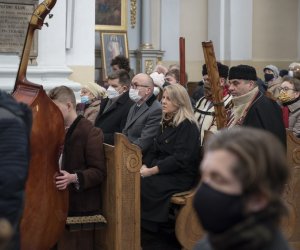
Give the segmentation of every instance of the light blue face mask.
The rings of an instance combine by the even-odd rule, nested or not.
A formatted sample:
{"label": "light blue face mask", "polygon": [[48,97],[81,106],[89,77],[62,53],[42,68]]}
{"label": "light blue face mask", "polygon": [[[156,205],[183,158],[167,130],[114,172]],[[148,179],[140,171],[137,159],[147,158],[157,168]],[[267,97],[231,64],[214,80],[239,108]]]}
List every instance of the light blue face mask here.
{"label": "light blue face mask", "polygon": [[81,103],[87,103],[89,101],[89,97],[87,96],[81,96]]}

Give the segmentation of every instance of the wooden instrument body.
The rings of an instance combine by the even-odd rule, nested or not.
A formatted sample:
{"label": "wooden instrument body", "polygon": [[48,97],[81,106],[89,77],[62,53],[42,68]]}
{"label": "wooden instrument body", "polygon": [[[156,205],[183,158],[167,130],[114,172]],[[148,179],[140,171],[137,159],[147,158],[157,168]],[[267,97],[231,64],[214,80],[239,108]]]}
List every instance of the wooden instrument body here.
{"label": "wooden instrument body", "polygon": [[34,249],[50,249],[58,240],[64,229],[68,211],[68,191],[58,191],[55,185],[55,177],[59,171],[59,158],[64,141],[65,130],[63,117],[59,109],[47,95],[42,86],[29,82],[26,78],[26,73],[33,36],[35,29],[40,29],[46,16],[55,5],[56,0],[46,0],[38,6],[32,16],[28,29],[22,55],[14,90],[12,95],[17,101],[22,102],[31,107],[33,116],[33,121],[30,139],[30,164],[25,189],[25,204],[20,226],[21,246],[21,250]]}

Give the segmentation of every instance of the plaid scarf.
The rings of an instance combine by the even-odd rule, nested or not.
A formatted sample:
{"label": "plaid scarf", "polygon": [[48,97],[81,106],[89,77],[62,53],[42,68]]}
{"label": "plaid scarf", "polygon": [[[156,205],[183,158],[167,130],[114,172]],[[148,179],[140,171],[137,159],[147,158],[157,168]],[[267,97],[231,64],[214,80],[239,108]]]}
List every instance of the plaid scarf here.
{"label": "plaid scarf", "polygon": [[271,244],[276,228],[277,228],[274,222],[274,214],[270,210],[259,213],[253,214],[244,221],[230,229],[221,234],[215,235],[209,234],[209,240],[214,249],[221,250],[231,250],[235,249],[242,250],[262,250],[267,246]]}

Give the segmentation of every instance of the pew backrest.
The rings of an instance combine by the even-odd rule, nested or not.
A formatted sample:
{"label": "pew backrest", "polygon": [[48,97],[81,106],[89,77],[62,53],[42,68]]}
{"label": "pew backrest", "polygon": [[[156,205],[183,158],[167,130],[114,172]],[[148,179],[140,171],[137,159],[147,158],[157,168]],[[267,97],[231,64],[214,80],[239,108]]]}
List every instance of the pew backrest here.
{"label": "pew backrest", "polygon": [[101,234],[100,239],[104,250],[141,250],[140,239],[140,170],[142,163],[142,155],[139,147],[130,143],[125,135],[117,133],[115,135],[115,145],[113,146],[106,144],[104,146],[107,169],[107,177],[102,187],[103,210],[103,214],[107,221],[107,226],[99,233]]}
{"label": "pew backrest", "polygon": [[283,221],[282,226],[283,231],[289,242],[292,248],[296,250],[300,250],[300,139],[295,136],[292,131],[287,130],[287,158],[288,164],[290,168],[290,178],[286,186],[283,196],[287,206],[289,214]]}

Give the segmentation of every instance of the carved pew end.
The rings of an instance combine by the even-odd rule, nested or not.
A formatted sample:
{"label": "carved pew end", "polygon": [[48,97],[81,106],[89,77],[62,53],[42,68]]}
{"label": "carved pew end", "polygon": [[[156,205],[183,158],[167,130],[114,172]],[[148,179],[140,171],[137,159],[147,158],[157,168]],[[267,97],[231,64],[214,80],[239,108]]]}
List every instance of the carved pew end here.
{"label": "carved pew end", "polygon": [[190,191],[178,193],[173,195],[171,199],[171,203],[181,206],[176,217],[175,228],[176,237],[183,248],[181,249],[188,250],[192,250],[197,241],[203,237],[204,231],[199,223],[197,215],[193,207],[193,201],[195,190],[190,190]]}

